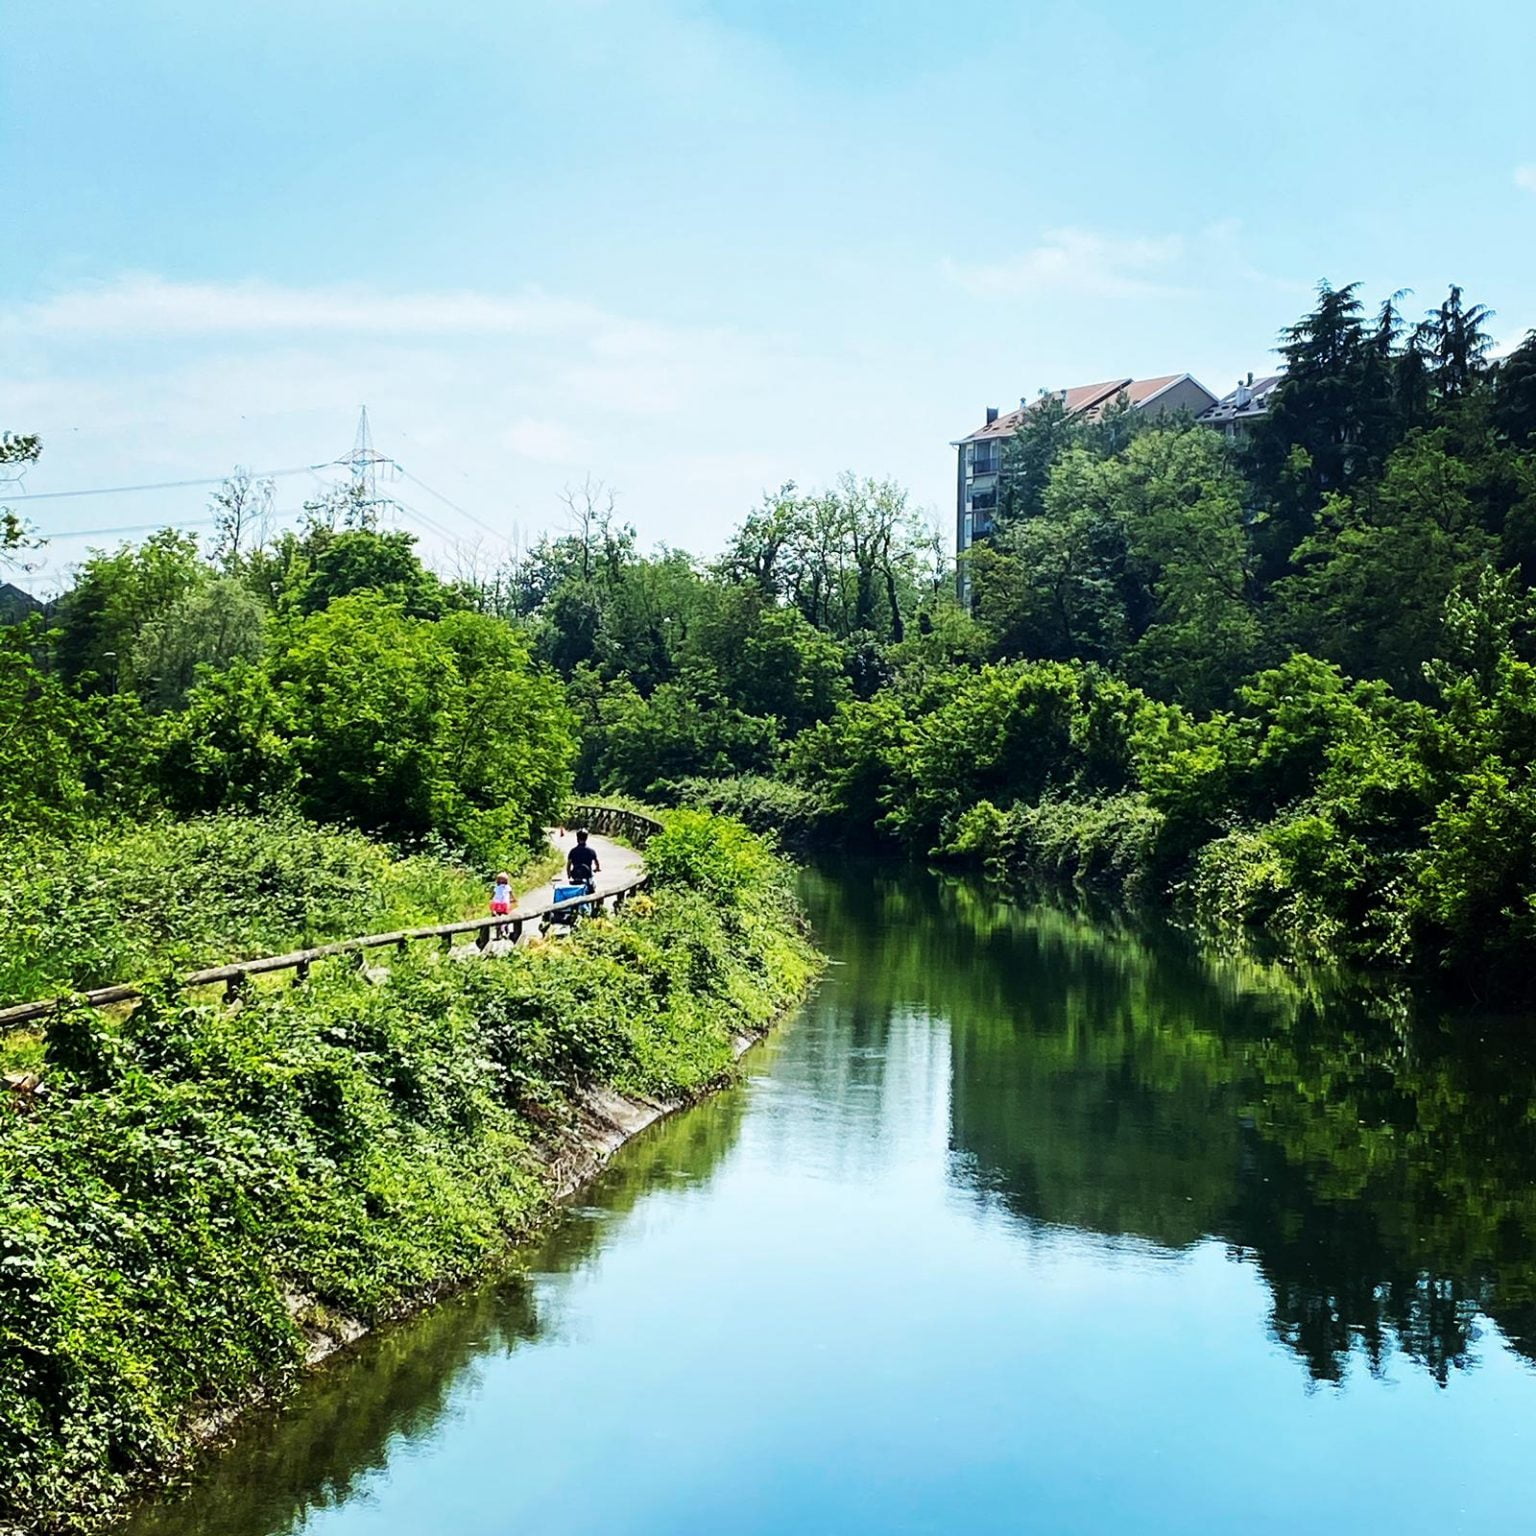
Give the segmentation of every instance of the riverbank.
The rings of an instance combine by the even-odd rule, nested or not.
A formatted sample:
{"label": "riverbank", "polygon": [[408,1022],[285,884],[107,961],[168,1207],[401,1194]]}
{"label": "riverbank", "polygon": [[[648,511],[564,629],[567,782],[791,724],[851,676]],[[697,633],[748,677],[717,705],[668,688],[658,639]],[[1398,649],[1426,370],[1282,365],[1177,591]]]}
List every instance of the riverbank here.
{"label": "riverbank", "polygon": [[122,1021],[84,1010],[59,1016],[48,1030],[50,1100],[0,1123],[0,1339],[11,1367],[0,1386],[0,1530],[62,1532],[102,1526],[132,1492],[172,1473],[256,1401],[279,1399],[310,1363],[490,1268],[637,1128],[729,1080],[738,1053],[805,994],[819,967],[787,888],[786,868],[737,826],[684,812],[647,849],[654,890],[566,938],[468,962],[437,954],[405,957],[381,987],[349,969],[318,970],[303,987],[254,995],[238,1010],[155,996]]}
{"label": "riverbank", "polygon": [[1529,1426],[1536,1424],[1536,1327],[1527,1301],[1536,1278],[1536,1125],[1532,1035],[1409,993],[1379,1009],[1351,985],[1217,953],[1170,926],[1046,902],[1020,907],[970,879],[895,860],[849,858],[805,872],[797,883],[820,945],[838,960],[796,1020],[749,1054],[742,1083],[639,1135],[519,1259],[524,1277],[470,1287],[401,1326],[382,1330],[310,1377],[283,1414],[258,1414],[233,1450],[140,1513],[122,1536],[501,1536],[508,1532],[695,1532],[733,1523],[757,1532],[1012,1531],[1023,1508],[1040,1532],[1122,1531],[1168,1536],[1191,1529],[1271,1536],[1315,1528],[1411,1533],[1519,1529],[1527,1502]]}

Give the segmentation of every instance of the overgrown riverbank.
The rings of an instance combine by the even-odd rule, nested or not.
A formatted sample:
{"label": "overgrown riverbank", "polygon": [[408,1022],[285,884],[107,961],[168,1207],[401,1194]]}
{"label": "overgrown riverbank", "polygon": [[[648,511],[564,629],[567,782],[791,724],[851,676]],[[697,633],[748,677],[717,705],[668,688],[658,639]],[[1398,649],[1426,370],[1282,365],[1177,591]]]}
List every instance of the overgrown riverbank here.
{"label": "overgrown riverbank", "polygon": [[287,809],[261,815],[228,811],[181,820],[166,817],[85,825],[66,836],[39,832],[10,839],[0,855],[0,1006],[149,976],[170,974],[373,932],[483,915],[488,885],[461,861],[426,851],[403,855],[355,830],[315,824]]}
{"label": "overgrown riverbank", "polygon": [[694,1097],[729,1076],[739,1037],[759,1032],[805,992],[817,968],[777,858],[731,823],[682,812],[648,846],[654,891],[563,941],[469,962],[428,955],[400,961],[384,986],[337,966],[295,989],[257,993],[237,1010],[158,995],[125,1019],[82,1010],[57,1017],[47,1034],[48,1100],[0,1119],[0,1344],[10,1367],[0,1384],[0,1528],[63,1533],[101,1523],[131,1490],[182,1463],[204,1427],[291,1383],[310,1351],[408,1310],[482,1270],[544,1216],[582,1133],[581,1104],[596,1090],[666,1101]]}

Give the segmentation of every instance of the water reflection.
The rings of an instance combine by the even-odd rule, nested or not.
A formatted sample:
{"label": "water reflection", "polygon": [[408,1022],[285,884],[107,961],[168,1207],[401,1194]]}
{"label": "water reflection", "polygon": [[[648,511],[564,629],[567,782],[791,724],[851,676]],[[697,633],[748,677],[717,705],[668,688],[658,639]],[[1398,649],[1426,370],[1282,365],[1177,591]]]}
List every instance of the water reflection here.
{"label": "water reflection", "polygon": [[407,1533],[788,1531],[1015,1531],[1023,1509],[1040,1532],[1357,1529],[1436,1532],[1507,1528],[1528,1497],[1518,1429],[1532,1422],[1536,1386],[1519,1359],[1536,1359],[1536,1057],[1528,1031],[1338,977],[1296,976],[1252,957],[1211,955],[1170,930],[1110,914],[1005,904],[962,880],[872,864],[805,878],[821,943],[838,960],[813,1006],[754,1057],[749,1083],[641,1136],[527,1261],[530,1274],[448,1302],[311,1380],[283,1416],[255,1424],[183,1497],[143,1511],[131,1536],[403,1536]]}
{"label": "water reflection", "polygon": [[1297,976],[1250,958],[1214,955],[1153,924],[1050,906],[1011,907],[960,881],[872,866],[812,888],[818,923],[859,972],[861,1008],[882,1017],[916,999],[952,1024],[952,1175],[983,1206],[999,1205],[1022,1219],[1181,1249],[1213,1236],[1259,1267],[1272,1295],[1272,1329],[1319,1380],[1339,1380],[1355,1351],[1379,1371],[1392,1345],[1443,1383],[1477,1357],[1479,1317],[1495,1320],[1514,1349],[1536,1360],[1536,1052],[1524,1023],[1449,1011],[1399,990],[1370,990],[1353,977]]}
{"label": "water reflection", "polygon": [[146,1505],[123,1528],[123,1536],[282,1536],[305,1529],[312,1516],[367,1496],[370,1480],[386,1473],[393,1461],[429,1450],[433,1441],[449,1434],[489,1366],[527,1344],[559,1337],[558,1290],[541,1298],[517,1270],[565,1276],[577,1274],[601,1246],[606,1229],[657,1187],[706,1183],[739,1135],[744,1099],[740,1089],[716,1096],[707,1115],[682,1116],[660,1123],[634,1142],[543,1240],[511,1256],[508,1276],[447,1299],[404,1326],[383,1329],[357,1346],[346,1359],[308,1378],[280,1414],[249,1414],[233,1444],[185,1485]]}

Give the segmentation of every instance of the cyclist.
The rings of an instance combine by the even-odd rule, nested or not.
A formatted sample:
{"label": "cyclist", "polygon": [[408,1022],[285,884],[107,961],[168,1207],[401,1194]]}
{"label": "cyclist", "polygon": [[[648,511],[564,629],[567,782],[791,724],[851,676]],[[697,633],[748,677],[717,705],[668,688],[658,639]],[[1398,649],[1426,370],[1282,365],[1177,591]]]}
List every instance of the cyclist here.
{"label": "cyclist", "polygon": [[589,835],[587,829],[579,829],[576,834],[576,843],[569,853],[566,864],[567,877],[574,883],[584,884],[590,892],[595,890],[594,875],[600,871],[601,867],[597,852],[589,843]]}

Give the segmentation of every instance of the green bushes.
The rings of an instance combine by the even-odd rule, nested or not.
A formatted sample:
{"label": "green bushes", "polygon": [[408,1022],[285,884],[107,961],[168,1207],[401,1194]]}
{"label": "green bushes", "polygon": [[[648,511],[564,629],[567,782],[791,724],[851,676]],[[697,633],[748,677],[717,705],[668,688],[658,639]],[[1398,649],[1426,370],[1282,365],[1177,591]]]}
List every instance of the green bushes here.
{"label": "green bushes", "polygon": [[77,1530],[108,1514],[131,1486],[174,1465],[188,1448],[192,1422],[278,1388],[301,1367],[311,1333],[385,1318],[483,1266],[541,1215],[580,1092],[599,1083],[661,1097],[696,1093],[731,1070],[734,1037],[762,1026],[803,992],[817,963],[785,894],[783,871],[757,838],[704,816],[686,815],[660,837],[655,891],[560,942],[466,962],[420,953],[400,962],[380,986],[340,963],[318,966],[306,986],[255,992],[238,1010],[157,995],[125,1020],[82,1008],[50,1023],[46,1072],[52,1095],[29,1115],[0,1111],[0,1383],[0,1518],[43,1531]]}
{"label": "green bushes", "polygon": [[1125,793],[1119,795],[1046,797],[1034,804],[1019,804],[1004,812],[984,800],[962,815],[954,835],[941,851],[947,856],[977,859],[994,878],[1030,877],[1137,896],[1155,894],[1154,878],[1164,819],[1141,794]]}
{"label": "green bushes", "polygon": [[297,948],[366,932],[450,920],[481,907],[485,887],[470,870],[424,853],[402,859],[358,833],[318,827],[293,814],[265,817],[224,814],[177,822],[161,819],[139,827],[99,828],[67,841],[37,837],[15,841],[0,854],[0,1005]]}
{"label": "green bushes", "polygon": [[228,545],[210,562],[191,536],[165,530],[139,544],[89,556],[50,619],[0,626],[0,834],[23,837],[45,827],[67,826],[86,809],[104,815],[272,810],[294,804],[313,818],[409,843],[448,842],[488,867],[525,858],[569,794],[577,728],[558,678],[534,660],[525,634],[506,618],[478,611],[421,566],[409,535],[356,526],[337,531],[318,514],[303,531],[241,554]]}
{"label": "green bushes", "polygon": [[776,835],[788,848],[806,847],[818,836],[827,818],[823,804],[812,791],[784,780],[761,775],[744,775],[716,780],[697,778],[684,779],[674,787],[678,802],[732,818],[757,833]]}
{"label": "green bushes", "polygon": [[761,837],[749,832],[738,823],[703,812],[684,809],[668,814],[662,830],[646,843],[645,862],[657,884],[702,893],[737,909],[752,910],[782,894],[784,868]]}
{"label": "green bushes", "polygon": [[983,859],[995,873],[1039,876],[1176,898],[1203,923],[1228,931],[1265,926],[1301,950],[1386,965],[1450,968],[1486,986],[1530,988],[1522,957],[1536,930],[1536,667],[1515,654],[1525,608],[1507,579],[1490,576],[1445,614],[1446,656],[1428,670],[1435,702],[1402,699],[1380,681],[1352,682],[1331,664],[1298,654],[1238,687],[1234,708],[1201,716],[1149,697],[1096,667],[1060,662],[1020,662],[988,667],[851,703],[797,741],[789,758],[796,785],[819,801],[823,825],[896,837],[919,853]]}

